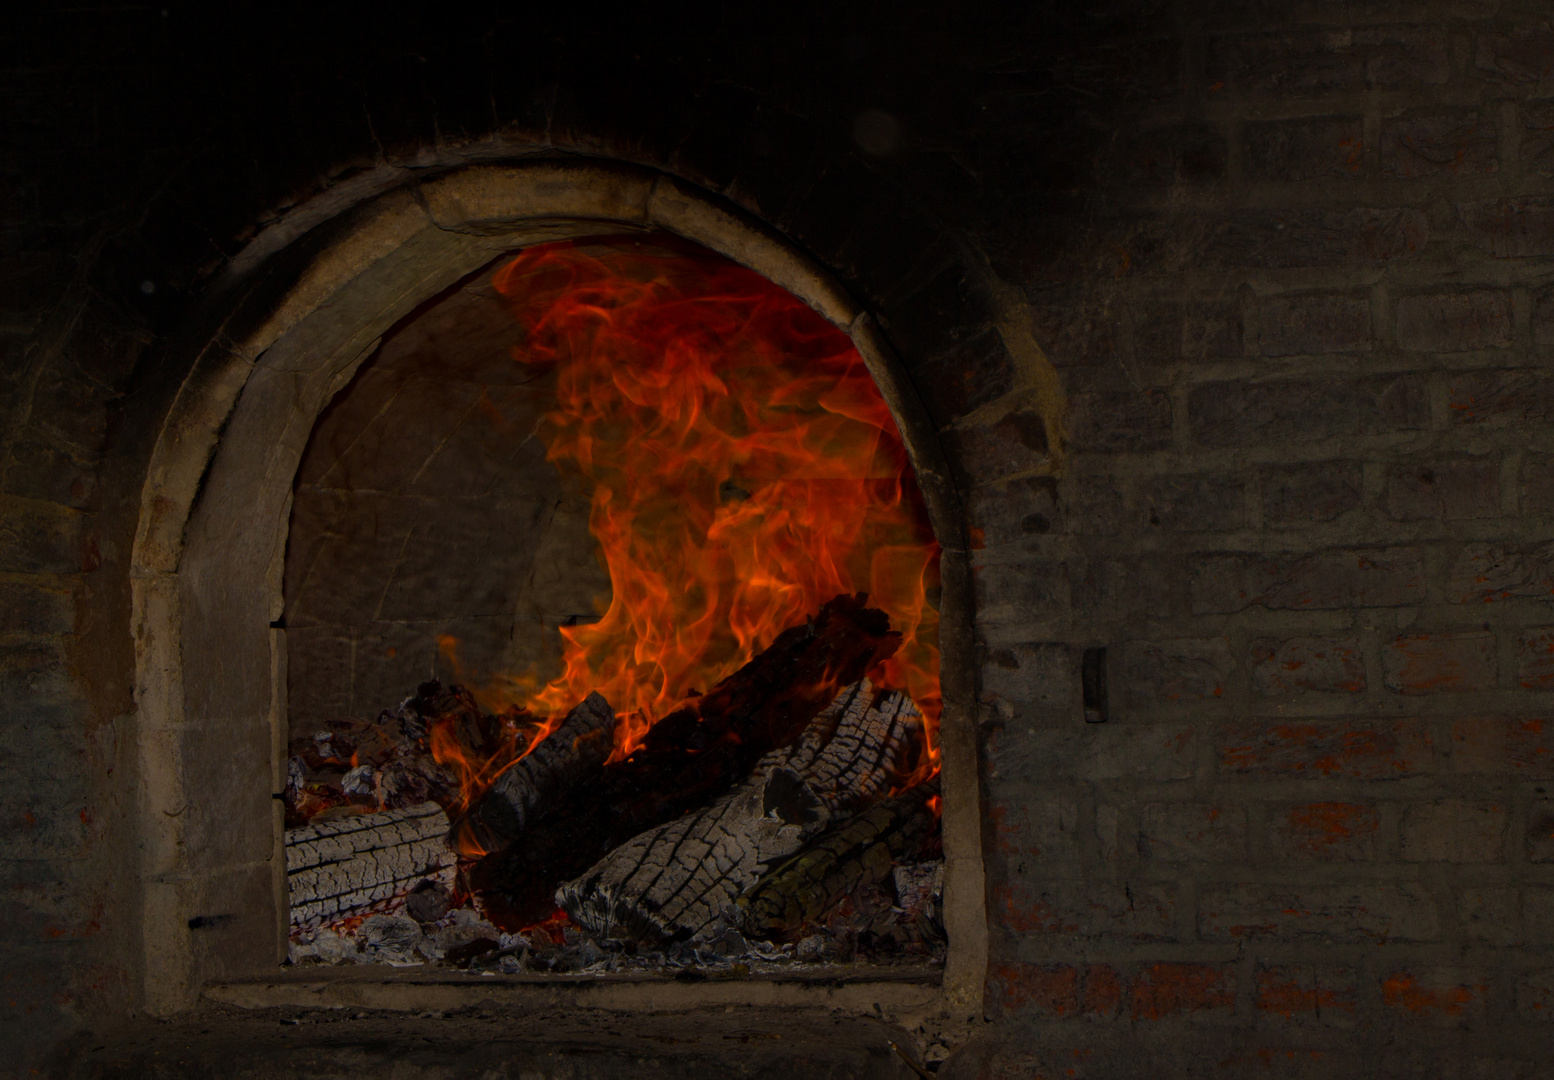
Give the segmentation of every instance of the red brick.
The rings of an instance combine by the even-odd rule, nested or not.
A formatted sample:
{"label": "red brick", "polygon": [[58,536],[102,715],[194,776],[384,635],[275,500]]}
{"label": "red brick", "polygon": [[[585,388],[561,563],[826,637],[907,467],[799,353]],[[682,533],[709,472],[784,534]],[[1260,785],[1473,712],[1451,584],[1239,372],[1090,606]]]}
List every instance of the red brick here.
{"label": "red brick", "polygon": [[1511,307],[1509,294],[1499,291],[1481,290],[1468,292],[1423,294],[1403,297],[1397,305],[1397,341],[1400,348],[1410,351],[1444,353],[1507,347],[1511,344]]}
{"label": "red brick", "polygon": [[1495,687],[1497,679],[1496,645],[1494,635],[1487,632],[1463,632],[1414,635],[1399,637],[1383,645],[1382,660],[1384,683],[1389,689],[1407,695],[1488,690]]}
{"label": "red brick", "polygon": [[1226,638],[1182,639],[1158,642],[1129,642],[1124,646],[1117,690],[1127,703],[1138,706],[1160,703],[1212,700],[1224,697],[1227,676],[1235,667]]}
{"label": "red brick", "polygon": [[1448,401],[1452,424],[1458,426],[1476,425],[1519,426],[1554,422],[1554,379],[1542,372],[1519,369],[1470,372],[1455,376],[1448,382]]}
{"label": "red brick", "polygon": [[1252,688],[1257,694],[1270,697],[1303,692],[1351,693],[1364,691],[1366,685],[1364,667],[1358,639],[1296,638],[1280,642],[1260,641],[1253,646]]}
{"label": "red brick", "polygon": [[1181,1014],[1216,1014],[1227,1018],[1233,1013],[1236,990],[1234,967],[1228,964],[1160,963],[1143,967],[1128,986],[1129,1012],[1133,1020],[1157,1020]]}
{"label": "red brick", "polygon": [[1496,258],[1519,258],[1554,254],[1554,200],[1547,198],[1520,198],[1464,204],[1458,207],[1458,213],[1469,233],[1483,249]]}
{"label": "red brick", "polygon": [[1500,512],[1499,462],[1481,459],[1470,459],[1426,465],[1395,466],[1389,470],[1384,504],[1387,515],[1397,521],[1482,519],[1498,516]]}
{"label": "red brick", "polygon": [[1486,977],[1450,969],[1431,969],[1417,972],[1395,971],[1383,977],[1380,984],[1382,1000],[1386,1006],[1404,1018],[1451,1026],[1460,1026],[1482,1017],[1489,992],[1489,983]]}
{"label": "red brick", "polygon": [[1375,805],[1340,802],[1315,802],[1277,808],[1271,812],[1270,825],[1271,839],[1276,850],[1297,857],[1306,857],[1332,861],[1359,861],[1375,859],[1380,819]]}
{"label": "red brick", "polygon": [[1492,803],[1454,799],[1444,799],[1409,806],[1400,823],[1401,855],[1408,861],[1463,863],[1488,863],[1502,861],[1508,815],[1506,807]]}
{"label": "red brick", "polygon": [[996,850],[1010,860],[1039,858],[1047,862],[1073,861],[1079,857],[1078,834],[1078,806],[1068,802],[1036,801],[1025,797],[992,802],[988,814]]}
{"label": "red brick", "polygon": [[1352,1027],[1358,1000],[1357,972],[1348,968],[1317,967],[1310,965],[1272,965],[1257,967],[1254,1006],[1261,1012],[1279,1016],[1286,1020],[1310,1020],[1338,1027]]}
{"label": "red brick", "polygon": [[1122,994],[1122,983],[1115,969],[1105,965],[1088,965],[1082,968],[1063,964],[1041,965],[1014,963],[998,963],[990,966],[990,984],[994,998],[1006,1013],[1020,1013],[1044,1019],[1064,1019],[1080,1016],[1109,1019],[1118,1015]]}
{"label": "red brick", "polygon": [[1144,807],[1137,845],[1140,857],[1164,861],[1187,862],[1221,862],[1239,860],[1245,858],[1247,830],[1245,809],[1198,804],[1152,803]]}
{"label": "red brick", "polygon": [[1371,347],[1371,315],[1369,301],[1363,297],[1322,295],[1270,299],[1263,304],[1260,321],[1259,352],[1266,357],[1284,357],[1300,355],[1328,355],[1369,351]]}
{"label": "red brick", "polygon": [[1526,544],[1504,543],[1488,544],[1478,543],[1465,545],[1451,566],[1447,585],[1447,599],[1454,603],[1490,603],[1517,597],[1554,597],[1554,542]]}
{"label": "red brick", "polygon": [[1518,980],[1516,988],[1516,1008],[1519,1015],[1528,1019],[1554,1022],[1554,969],[1543,969],[1525,974]]}
{"label": "red brick", "polygon": [[1454,720],[1452,730],[1452,770],[1461,774],[1483,773],[1515,775],[1525,779],[1554,779],[1554,722],[1539,718],[1508,719],[1504,718],[1474,718]]}
{"label": "red brick", "polygon": [[1417,113],[1389,119],[1384,123],[1381,139],[1381,160],[1383,176],[1409,178],[1444,175],[1478,176],[1498,173],[1496,126],[1492,120],[1477,111],[1462,112]]}
{"label": "red brick", "polygon": [[1246,158],[1246,174],[1253,180],[1293,182],[1321,179],[1346,179],[1358,177],[1364,159],[1363,118],[1356,116],[1311,118],[1248,123],[1243,134]]}
{"label": "red brick", "polygon": [[1518,685],[1524,689],[1535,690],[1554,690],[1554,627],[1524,629],[1520,634],[1518,645]]}
{"label": "red brick", "polygon": [[1201,555],[1190,563],[1190,594],[1193,614],[1233,613],[1255,605],[1277,610],[1323,610],[1356,607],[1391,607],[1422,602],[1426,595],[1422,554],[1415,548],[1337,549],[1307,555],[1236,553]]}
{"label": "red brick", "polygon": [[1219,735],[1218,756],[1224,770],[1244,775],[1334,777],[1361,779],[1397,779],[1429,771],[1432,760],[1432,742],[1422,722],[1416,719],[1372,721],[1241,721],[1225,725]]}
{"label": "red brick", "polygon": [[1437,940],[1441,932],[1435,904],[1425,888],[1413,883],[1400,885],[1329,885],[1205,884],[1200,891],[1199,930],[1204,940],[1227,942],[1258,940],[1338,942],[1343,943],[1424,942]]}
{"label": "red brick", "polygon": [[1539,801],[1533,803],[1529,810],[1528,822],[1525,837],[1525,847],[1529,861],[1537,863],[1554,862],[1554,801]]}
{"label": "red brick", "polygon": [[1046,881],[995,886],[993,893],[994,921],[1008,931],[1018,935],[1045,934],[1142,942],[1175,940],[1176,932],[1177,886],[1169,882],[1132,882],[1125,885],[1096,881]]}

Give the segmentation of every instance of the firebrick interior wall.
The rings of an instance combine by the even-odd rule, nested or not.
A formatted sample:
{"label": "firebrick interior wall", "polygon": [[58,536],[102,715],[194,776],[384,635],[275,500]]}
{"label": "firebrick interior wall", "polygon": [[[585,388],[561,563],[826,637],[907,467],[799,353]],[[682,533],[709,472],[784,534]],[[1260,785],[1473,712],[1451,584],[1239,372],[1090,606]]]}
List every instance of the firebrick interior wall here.
{"label": "firebrick interior wall", "polygon": [[[1291,1075],[1531,1075],[1554,1030],[1554,729],[1545,718],[1554,681],[1554,384],[1546,370],[1554,337],[1554,29],[1545,5],[1509,0],[1182,2],[1087,4],[1059,14],[772,11],[707,23],[605,27],[513,12],[320,22],[255,11],[218,24],[181,7],[63,12],[17,21],[6,38],[0,321],[0,701],[0,838],[6,899],[0,1030],[9,1068],[43,1067],[134,1008],[138,992],[134,662],[127,567],[152,436],[187,373],[172,366],[179,335],[220,333],[193,321],[210,288],[254,243],[272,250],[367,196],[464,161],[524,153],[584,154],[652,165],[728,197],[833,270],[878,317],[939,427],[965,507],[973,552],[991,944],[985,1024],[955,1067],[999,1076],[1076,1070],[1102,1077],[1277,1068]],[[1084,725],[1078,674],[1083,649],[1106,647],[1111,717]]]}

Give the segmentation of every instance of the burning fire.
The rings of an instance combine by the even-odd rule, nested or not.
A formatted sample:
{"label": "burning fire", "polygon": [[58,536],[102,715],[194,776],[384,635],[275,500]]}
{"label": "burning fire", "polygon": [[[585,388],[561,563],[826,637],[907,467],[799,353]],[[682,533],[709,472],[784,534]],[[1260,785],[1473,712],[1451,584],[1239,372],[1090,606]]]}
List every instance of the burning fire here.
{"label": "burning fire", "polygon": [[613,595],[597,624],[562,628],[564,672],[546,685],[524,676],[485,692],[544,721],[529,749],[593,689],[603,694],[620,715],[612,761],[629,755],[655,720],[727,677],[837,594],[865,591],[904,636],[901,648],[870,675],[877,686],[907,691],[928,718],[929,748],[919,776],[936,770],[939,710],[937,612],[927,598],[937,584],[938,552],[896,425],[850,338],[790,294],[760,276],[712,254],[641,243],[583,244],[568,241],[530,248],[501,268],[493,280],[525,336],[514,360],[536,369],[555,369],[558,401],[542,427],[550,460],[592,486],[590,526],[609,572]]}

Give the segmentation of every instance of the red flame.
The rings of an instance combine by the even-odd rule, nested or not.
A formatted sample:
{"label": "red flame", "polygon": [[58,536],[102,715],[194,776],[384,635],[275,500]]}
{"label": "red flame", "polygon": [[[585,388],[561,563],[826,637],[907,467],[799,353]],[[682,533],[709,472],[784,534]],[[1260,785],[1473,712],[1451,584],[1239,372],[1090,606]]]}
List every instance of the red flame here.
{"label": "red flame", "polygon": [[736,671],[788,627],[801,623],[837,594],[865,591],[903,635],[903,646],[870,677],[881,687],[906,690],[929,719],[929,745],[917,771],[923,777],[937,769],[938,670],[937,615],[927,596],[937,584],[938,552],[895,422],[850,338],[803,303],[759,275],[708,253],[672,250],[654,245],[561,242],[530,248],[498,271],[493,281],[525,335],[516,361],[556,372],[557,402],[543,427],[551,461],[593,485],[590,525],[610,575],[613,594],[597,624],[562,628],[564,672],[546,686],[513,679],[502,696],[536,714],[558,718],[596,689],[620,714],[614,757],[629,753],[656,719]]}

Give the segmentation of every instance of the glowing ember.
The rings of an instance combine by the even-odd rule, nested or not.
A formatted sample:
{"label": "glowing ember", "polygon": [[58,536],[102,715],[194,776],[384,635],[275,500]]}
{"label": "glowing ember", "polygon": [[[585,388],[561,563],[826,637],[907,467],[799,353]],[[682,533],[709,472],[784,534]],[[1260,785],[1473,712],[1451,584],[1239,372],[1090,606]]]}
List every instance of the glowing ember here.
{"label": "glowing ember", "polygon": [[[869,676],[881,687],[906,690],[929,719],[929,756],[918,777],[936,769],[939,696],[936,612],[926,598],[937,582],[937,548],[895,423],[850,338],[791,295],[758,275],[710,254],[623,243],[617,246],[563,242],[529,249],[498,271],[494,282],[525,335],[515,361],[556,371],[558,399],[542,430],[552,461],[592,485],[590,528],[602,551],[614,592],[597,624],[562,628],[564,673],[543,687],[530,675],[485,692],[554,723],[591,691],[600,691],[620,715],[613,761],[628,755],[654,721],[726,677],[838,594],[866,591],[905,639],[901,648]],[[465,769],[464,784],[483,788],[514,759],[505,753],[502,766]]]}

